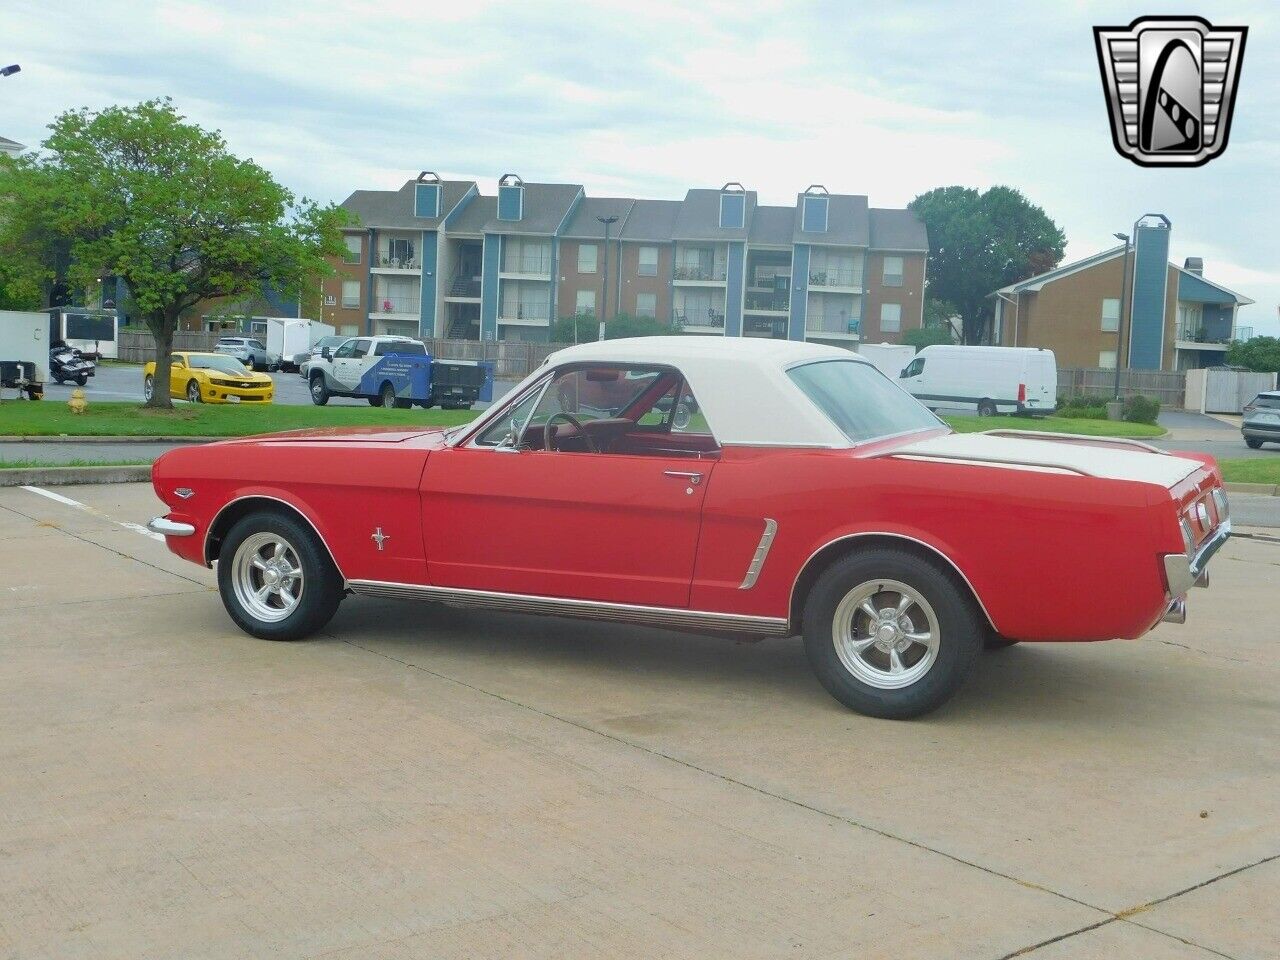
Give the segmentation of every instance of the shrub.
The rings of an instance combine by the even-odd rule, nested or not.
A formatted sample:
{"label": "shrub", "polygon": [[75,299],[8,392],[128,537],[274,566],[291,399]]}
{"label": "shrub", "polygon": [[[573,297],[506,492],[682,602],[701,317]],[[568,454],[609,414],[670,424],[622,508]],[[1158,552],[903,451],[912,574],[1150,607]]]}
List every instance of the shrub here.
{"label": "shrub", "polygon": [[1128,422],[1152,424],[1156,424],[1160,406],[1159,401],[1145,396],[1136,395],[1124,399],[1122,406],[1122,419]]}
{"label": "shrub", "polygon": [[1081,395],[1077,396],[1063,395],[1058,397],[1057,406],[1057,416],[1078,419],[1095,419],[1102,420],[1107,419],[1104,399],[1098,397]]}

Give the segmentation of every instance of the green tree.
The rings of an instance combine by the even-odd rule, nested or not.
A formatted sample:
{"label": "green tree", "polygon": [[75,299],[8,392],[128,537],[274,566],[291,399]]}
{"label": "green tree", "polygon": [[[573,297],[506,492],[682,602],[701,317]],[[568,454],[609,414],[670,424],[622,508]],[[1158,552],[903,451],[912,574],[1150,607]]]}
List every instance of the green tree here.
{"label": "green tree", "polygon": [[1245,341],[1234,341],[1228,348],[1225,359],[1227,364],[1244,367],[1249,370],[1263,372],[1280,372],[1280,338],[1264,336],[1257,336]]}
{"label": "green tree", "polygon": [[[30,238],[43,232],[68,250],[66,279],[73,288],[87,289],[99,275],[112,274],[124,278],[138,312],[154,336],[157,350],[156,384],[168,384],[173,335],[182,314],[203,300],[255,296],[268,284],[287,298],[331,270],[324,258],[342,252],[340,228],[347,218],[339,208],[296,197],[256,163],[233,156],[219,133],[188,123],[166,98],[93,112],[86,108],[63,113],[54,120],[40,153],[24,154],[0,167],[0,191],[5,215],[0,221],[0,258],[12,253],[19,284],[44,286],[54,277],[52,258]],[[167,389],[154,390],[149,406],[171,407]]]}
{"label": "green tree", "polygon": [[935,189],[916,197],[908,206],[925,222],[929,236],[927,298],[949,301],[962,319],[964,342],[977,343],[984,339],[993,309],[989,295],[996,289],[1054,267],[1061,261],[1065,248],[1065,234],[1041,208],[1029,202],[1017,189],[997,185],[982,193],[970,188],[952,186]]}
{"label": "green tree", "polygon": [[[645,336],[670,335],[675,332],[668,323],[654,318],[617,314],[606,322],[605,339],[616,339]],[[599,318],[592,313],[581,313],[557,319],[552,326],[551,341],[558,343],[579,343],[597,340],[599,333]]]}
{"label": "green tree", "polygon": [[927,326],[906,331],[901,338],[903,343],[914,346],[918,350],[924,346],[952,344],[953,340],[951,333],[947,328],[936,326]]}

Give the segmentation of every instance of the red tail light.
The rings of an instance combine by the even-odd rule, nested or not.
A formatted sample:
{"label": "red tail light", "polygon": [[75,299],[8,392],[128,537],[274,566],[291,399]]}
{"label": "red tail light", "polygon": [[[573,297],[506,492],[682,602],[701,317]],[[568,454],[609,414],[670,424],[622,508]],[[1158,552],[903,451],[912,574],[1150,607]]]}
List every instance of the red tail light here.
{"label": "red tail light", "polygon": [[1025,383],[1020,383],[1018,389],[1018,394],[1017,399],[1019,403],[1026,403],[1026,387]]}

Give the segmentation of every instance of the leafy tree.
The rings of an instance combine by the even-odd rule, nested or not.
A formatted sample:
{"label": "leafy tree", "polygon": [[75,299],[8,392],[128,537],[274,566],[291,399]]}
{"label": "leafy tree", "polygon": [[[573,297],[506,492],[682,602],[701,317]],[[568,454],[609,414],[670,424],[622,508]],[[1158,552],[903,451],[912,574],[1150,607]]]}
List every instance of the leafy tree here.
{"label": "leafy tree", "polygon": [[953,339],[949,329],[944,327],[936,326],[929,326],[906,331],[901,338],[903,343],[914,346],[918,350],[923,347],[933,345],[951,344]]}
{"label": "leafy tree", "polygon": [[964,342],[975,343],[983,341],[993,309],[989,296],[996,289],[1057,266],[1065,250],[1065,234],[1041,208],[1030,203],[1017,189],[997,185],[982,193],[970,188],[952,186],[935,189],[916,197],[909,205],[927,225],[930,249],[927,266],[928,298],[950,301],[962,319]]}
{"label": "leafy tree", "polygon": [[[616,339],[645,336],[669,335],[674,332],[668,323],[654,318],[617,314],[606,322],[605,339]],[[593,341],[599,337],[599,318],[592,313],[580,313],[573,316],[559,318],[554,322],[551,332],[551,341],[559,343],[577,343]]]}
{"label": "leafy tree", "polygon": [[[41,286],[54,278],[53,259],[29,240],[41,230],[68,249],[67,281],[73,288],[86,289],[103,273],[123,277],[139,313],[156,339],[156,383],[167,384],[173,335],[182,313],[202,300],[256,296],[267,284],[289,297],[331,270],[323,257],[342,253],[340,227],[347,219],[340,209],[297,198],[254,162],[231,155],[221,135],[187,122],[166,98],[94,112],[86,109],[64,112],[53,121],[41,153],[22,155],[0,168],[0,197],[6,202],[0,225],[0,258],[12,252],[20,284]],[[157,389],[149,406],[171,407],[167,390]]]}
{"label": "leafy tree", "polygon": [[1234,341],[1228,348],[1225,359],[1227,364],[1244,367],[1249,370],[1263,372],[1280,372],[1280,338],[1264,336],[1258,336],[1245,341]]}

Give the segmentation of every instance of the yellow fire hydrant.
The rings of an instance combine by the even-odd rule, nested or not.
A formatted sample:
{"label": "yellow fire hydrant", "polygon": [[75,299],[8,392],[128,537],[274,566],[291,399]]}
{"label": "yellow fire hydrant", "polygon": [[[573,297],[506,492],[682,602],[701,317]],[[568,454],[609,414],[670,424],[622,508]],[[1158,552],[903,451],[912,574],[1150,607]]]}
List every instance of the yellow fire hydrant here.
{"label": "yellow fire hydrant", "polygon": [[68,406],[74,414],[82,414],[87,410],[89,405],[85,397],[85,392],[82,388],[77,388],[72,391],[71,397],[68,401]]}

